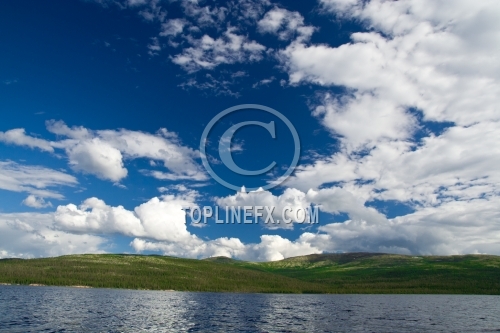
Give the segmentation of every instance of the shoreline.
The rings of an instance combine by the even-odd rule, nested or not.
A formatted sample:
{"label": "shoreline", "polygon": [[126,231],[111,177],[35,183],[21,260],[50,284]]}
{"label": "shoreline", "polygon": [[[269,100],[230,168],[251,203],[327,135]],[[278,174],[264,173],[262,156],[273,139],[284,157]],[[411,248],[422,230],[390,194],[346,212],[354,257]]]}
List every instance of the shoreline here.
{"label": "shoreline", "polygon": [[[50,285],[35,283],[28,284],[6,283],[0,283],[0,286],[12,286],[35,287],[49,287],[64,288],[87,289],[102,289],[121,290],[144,291],[150,291],[173,292],[192,292],[190,291],[181,291],[170,289],[165,290],[159,289],[142,289],[144,288],[137,289],[123,288],[101,287],[96,287],[81,285]],[[220,293],[233,293],[231,292],[217,292]],[[200,291],[203,292],[213,292],[211,291]]]}
{"label": "shoreline", "polygon": [[103,287],[95,287],[79,285],[71,286],[53,285],[33,284],[0,283],[0,286],[12,286],[35,287],[44,287],[65,288],[84,289],[107,290],[145,291],[164,292],[189,293],[203,293],[226,294],[259,294],[268,295],[272,294],[277,295],[331,295],[329,296],[338,295],[379,295],[394,296],[398,295],[403,296],[485,296],[500,297],[500,294],[487,294],[465,293],[374,293],[330,293],[298,293],[256,292],[242,292],[220,291],[197,291],[179,290],[141,289]]}
{"label": "shoreline", "polygon": [[457,295],[500,295],[500,257],[475,255],[459,256],[436,256],[420,257],[374,253],[351,253],[347,254],[325,254],[296,257],[273,262],[246,262],[223,257],[218,257],[200,260],[160,256],[109,254],[97,255],[76,255],[25,260],[0,260],[0,285],[19,284],[32,287],[51,286],[85,289],[97,288],[172,292],[177,291],[192,292],[242,293],[289,294],[409,294],[421,295],[430,294]]}

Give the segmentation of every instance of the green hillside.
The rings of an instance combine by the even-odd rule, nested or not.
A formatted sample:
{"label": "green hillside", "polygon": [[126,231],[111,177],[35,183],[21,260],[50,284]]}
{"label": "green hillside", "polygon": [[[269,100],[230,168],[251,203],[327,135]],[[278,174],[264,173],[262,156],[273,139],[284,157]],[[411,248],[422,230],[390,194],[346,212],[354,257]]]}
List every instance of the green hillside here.
{"label": "green hillside", "polygon": [[457,256],[408,256],[384,254],[362,253],[313,255],[286,259],[281,261],[258,264],[258,269],[305,281],[326,285],[330,292],[350,293],[407,293],[430,294],[500,294],[500,257],[496,256],[475,255]]}
{"label": "green hillside", "polygon": [[418,293],[463,294],[500,294],[500,257],[481,255],[453,256],[410,256],[364,253],[313,255],[291,258],[280,261],[260,263],[240,261],[222,257],[198,260],[159,256],[117,255],[112,254],[98,255],[78,255],[49,258],[24,260],[20,259],[8,259],[0,260],[0,283],[19,284],[38,284],[60,286],[79,286],[138,289],[192,291],[282,293]]}

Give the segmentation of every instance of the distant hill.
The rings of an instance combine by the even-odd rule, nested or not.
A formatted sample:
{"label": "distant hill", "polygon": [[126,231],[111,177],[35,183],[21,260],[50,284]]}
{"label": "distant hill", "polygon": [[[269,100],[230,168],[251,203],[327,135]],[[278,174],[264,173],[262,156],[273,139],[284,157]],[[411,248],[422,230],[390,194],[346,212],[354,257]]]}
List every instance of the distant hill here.
{"label": "distant hill", "polygon": [[237,261],[237,260],[227,257],[223,256],[219,256],[217,257],[212,257],[204,259],[203,260],[212,262],[223,263],[236,263]]}
{"label": "distant hill", "polygon": [[26,260],[20,259],[0,259],[0,284],[46,285],[57,286],[80,286],[114,288],[161,290],[227,292],[294,293],[379,293],[436,294],[500,294],[500,257],[485,255],[445,256],[410,256],[374,253],[347,253],[343,254],[319,254],[290,258],[273,262],[247,262],[224,257],[216,257],[199,260],[160,256],[122,255],[115,254],[93,255],[78,255]]}

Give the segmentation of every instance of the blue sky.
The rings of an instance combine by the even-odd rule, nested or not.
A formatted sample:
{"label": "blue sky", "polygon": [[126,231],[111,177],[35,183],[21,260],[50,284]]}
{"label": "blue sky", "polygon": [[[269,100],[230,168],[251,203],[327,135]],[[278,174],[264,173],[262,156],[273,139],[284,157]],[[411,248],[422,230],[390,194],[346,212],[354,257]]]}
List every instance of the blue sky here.
{"label": "blue sky", "polygon": [[[197,258],[222,255],[251,260],[278,260],[286,257],[320,252],[359,251],[422,254],[500,253],[499,171],[500,93],[498,55],[500,6],[494,1],[484,3],[433,1],[333,0],[273,2],[266,0],[250,0],[230,2],[183,0],[7,1],[0,2],[0,94],[0,257],[32,257],[79,253],[120,252],[157,253]],[[295,127],[301,140],[301,156],[295,172],[283,184],[268,191],[238,193],[215,182],[204,169],[199,153],[201,134],[212,118],[225,109],[241,104],[261,104],[281,112]],[[283,121],[255,109],[229,115],[218,122],[209,138],[207,152],[214,169],[223,179],[249,187],[260,187],[279,177],[293,158],[293,140]],[[182,207],[205,206],[268,206],[302,208],[317,204],[321,207],[320,224],[311,225],[295,223],[271,227],[264,225],[194,225],[185,221]],[[251,126],[240,129],[233,138],[232,155],[236,163],[247,169],[261,169],[274,160],[278,166],[265,176],[239,177],[220,163],[216,143],[224,131],[235,124],[247,120],[276,123],[277,138],[273,140],[263,128]]]}

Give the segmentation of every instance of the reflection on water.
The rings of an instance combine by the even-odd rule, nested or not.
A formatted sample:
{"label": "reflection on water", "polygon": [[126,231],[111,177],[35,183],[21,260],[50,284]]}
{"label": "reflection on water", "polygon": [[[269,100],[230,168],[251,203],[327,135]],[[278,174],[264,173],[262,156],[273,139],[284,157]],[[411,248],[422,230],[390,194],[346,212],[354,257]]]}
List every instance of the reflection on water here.
{"label": "reflection on water", "polygon": [[209,332],[381,332],[500,332],[500,296],[389,295],[300,295],[192,293],[98,289],[9,286],[0,286],[0,331],[5,332]]}

